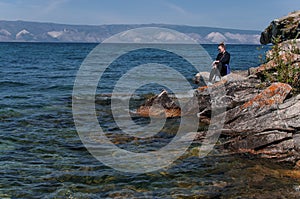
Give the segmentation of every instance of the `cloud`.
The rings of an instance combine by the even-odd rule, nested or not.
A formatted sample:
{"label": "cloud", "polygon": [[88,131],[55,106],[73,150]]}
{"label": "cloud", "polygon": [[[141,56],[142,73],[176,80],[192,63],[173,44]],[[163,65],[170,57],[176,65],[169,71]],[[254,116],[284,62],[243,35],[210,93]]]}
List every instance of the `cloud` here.
{"label": "cloud", "polygon": [[71,0],[50,0],[43,10],[44,10],[45,13],[50,13],[58,8],[59,8],[64,4],[68,3]]}
{"label": "cloud", "polygon": [[186,10],[179,6],[172,3],[167,2],[166,4],[165,2],[166,7],[178,13],[183,15],[187,15],[188,13]]}
{"label": "cloud", "polygon": [[[0,2],[0,18],[4,20],[15,20],[38,21],[48,21],[52,22],[53,20],[57,22],[62,19],[62,12],[59,10],[64,10],[64,8],[68,6],[65,5],[71,0],[44,0],[46,1],[34,0],[26,1],[26,2],[19,0],[13,0],[15,1],[5,2]],[[60,20],[55,20],[55,19],[59,19]]]}

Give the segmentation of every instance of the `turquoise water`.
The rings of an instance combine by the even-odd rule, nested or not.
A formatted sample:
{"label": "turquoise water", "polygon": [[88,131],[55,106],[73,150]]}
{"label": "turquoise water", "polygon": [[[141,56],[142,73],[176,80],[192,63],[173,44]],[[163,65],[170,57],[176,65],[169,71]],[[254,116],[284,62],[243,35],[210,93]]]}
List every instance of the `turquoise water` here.
{"label": "turquoise water", "polygon": [[[76,131],[72,114],[72,90],[77,72],[83,60],[97,44],[12,43],[0,43],[0,172],[0,198],[239,198],[264,198],[275,197],[297,198],[299,181],[284,175],[280,171],[292,168],[288,165],[274,163],[268,160],[258,160],[253,157],[232,155],[224,153],[216,149],[204,158],[200,159],[196,150],[197,143],[194,143],[186,153],[168,167],[154,172],[143,174],[136,174],[120,172],[104,165],[93,157],[83,145]],[[180,119],[170,119],[164,129],[155,136],[154,142],[142,142],[126,137],[116,126],[111,115],[110,106],[110,93],[114,80],[119,76],[108,72],[99,85],[104,91],[97,94],[96,106],[100,125],[108,132],[107,135],[117,146],[131,150],[147,151],[156,149],[165,145],[174,137]],[[263,53],[257,50],[257,45],[228,45],[228,50],[232,55],[231,69],[245,69],[259,65],[258,56]],[[149,94],[158,93],[161,88],[152,85],[143,87],[136,92],[132,107],[136,107],[143,102]],[[178,63],[173,66],[182,73],[191,83],[193,75],[197,72],[191,67],[182,67],[182,63]],[[127,70],[131,63],[130,59],[115,63],[120,74]],[[215,45],[203,45],[211,56],[215,57],[217,53]],[[161,57],[167,62],[173,58],[167,53],[162,55],[157,53],[154,57]],[[143,118],[135,118],[135,123],[144,124],[150,121]],[[146,59],[144,52],[139,52],[140,59]],[[111,54],[119,47],[115,44],[111,49]]]}

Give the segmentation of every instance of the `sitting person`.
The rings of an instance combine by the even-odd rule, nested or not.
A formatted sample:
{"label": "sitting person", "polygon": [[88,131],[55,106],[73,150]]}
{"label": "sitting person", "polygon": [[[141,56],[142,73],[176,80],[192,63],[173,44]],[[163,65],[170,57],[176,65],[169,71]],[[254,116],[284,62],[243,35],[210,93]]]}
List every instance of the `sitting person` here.
{"label": "sitting person", "polygon": [[229,69],[230,55],[226,50],[226,47],[224,43],[223,42],[218,45],[218,49],[219,53],[217,56],[216,60],[212,63],[212,69],[209,78],[209,82],[212,83],[213,83],[220,80],[221,78],[222,77],[228,74],[229,74],[228,67]]}

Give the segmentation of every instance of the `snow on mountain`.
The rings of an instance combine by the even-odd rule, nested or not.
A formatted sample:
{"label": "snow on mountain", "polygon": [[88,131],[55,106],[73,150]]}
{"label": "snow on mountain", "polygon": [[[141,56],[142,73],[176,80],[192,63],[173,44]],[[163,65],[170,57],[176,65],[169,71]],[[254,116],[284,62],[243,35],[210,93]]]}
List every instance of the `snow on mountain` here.
{"label": "snow on mountain", "polygon": [[191,38],[195,40],[196,41],[201,41],[202,40],[202,36],[198,34],[194,33],[188,33],[187,35]]}
{"label": "snow on mountain", "polygon": [[184,43],[186,44],[191,42],[188,36],[184,34],[181,34],[173,30],[169,29],[159,29],[152,27],[148,27],[146,28],[142,28],[134,29],[130,31],[126,31],[122,33],[116,35],[104,41],[107,43],[132,43],[130,42],[137,43],[164,43],[173,44]]}
{"label": "snow on mountain", "polygon": [[30,34],[30,32],[25,29],[22,30],[16,34],[16,39],[20,39],[23,35]]}
{"label": "snow on mountain", "polygon": [[242,42],[246,42],[247,38],[246,39],[245,35],[239,34],[233,34],[228,32],[227,31],[224,35],[229,38],[232,39],[237,40]]}
{"label": "snow on mountain", "polygon": [[156,36],[158,40],[170,41],[174,41],[178,38],[175,37],[177,36],[168,32],[160,32],[160,34],[159,32],[157,36]]}
{"label": "snow on mountain", "polygon": [[206,40],[207,39],[214,43],[218,43],[227,41],[227,39],[222,33],[218,32],[212,32],[206,36]]}
{"label": "snow on mountain", "polygon": [[260,35],[256,35],[242,34],[235,34],[228,32],[227,33],[226,31],[225,36],[228,38],[232,40],[236,40],[239,43],[251,43],[255,41],[258,41],[260,37]]}
{"label": "snow on mountain", "polygon": [[[177,31],[187,35],[191,37],[201,44],[213,44],[225,41],[226,43],[237,44],[259,44],[260,31],[250,30],[244,30],[220,28],[208,27],[202,27],[179,25],[157,24],[134,24],[130,25],[126,24],[120,25],[70,25],[66,24],[44,23],[21,21],[6,21],[0,20],[0,41],[44,42],[101,42],[115,35],[124,31],[139,28],[153,27],[169,29]],[[154,42],[162,40],[176,43],[179,39],[173,36],[170,32],[160,31],[159,33],[152,35],[131,35],[131,41],[137,41],[135,42],[145,41]]]}
{"label": "snow on mountain", "polygon": [[0,35],[5,36],[9,36],[12,34],[10,32],[5,29],[0,29]]}
{"label": "snow on mountain", "polygon": [[55,38],[55,39],[60,37],[64,32],[65,31],[51,31],[46,33],[53,38]]}

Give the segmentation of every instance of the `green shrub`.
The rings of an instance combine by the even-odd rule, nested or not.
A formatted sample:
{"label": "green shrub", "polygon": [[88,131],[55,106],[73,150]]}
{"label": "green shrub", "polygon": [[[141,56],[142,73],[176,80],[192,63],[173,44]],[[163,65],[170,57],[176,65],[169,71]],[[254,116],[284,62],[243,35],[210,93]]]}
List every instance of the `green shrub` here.
{"label": "green shrub", "polygon": [[300,54],[300,50],[298,46],[297,47],[297,43],[296,39],[290,41],[290,43],[286,44],[291,46],[291,49],[287,47],[284,47],[284,45],[280,43],[281,40],[279,36],[278,38],[273,38],[274,45],[272,46],[272,50],[270,56],[268,57],[268,61],[273,61],[274,65],[274,68],[265,71],[264,73],[264,77],[262,80],[268,83],[279,82],[286,83],[292,86],[294,94],[295,93],[300,93],[300,65],[297,66],[293,56],[296,54]]}

